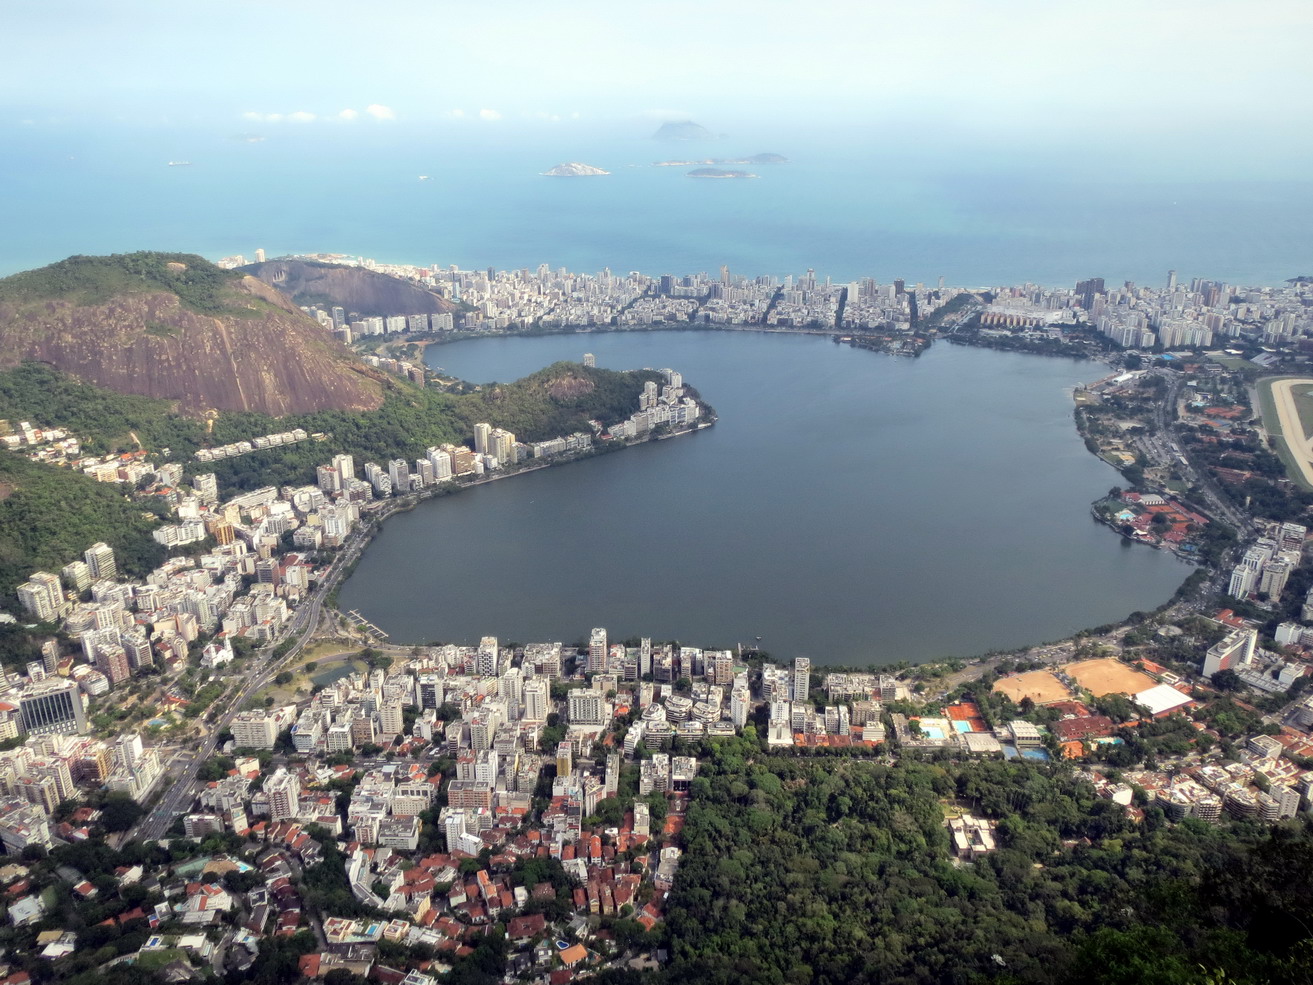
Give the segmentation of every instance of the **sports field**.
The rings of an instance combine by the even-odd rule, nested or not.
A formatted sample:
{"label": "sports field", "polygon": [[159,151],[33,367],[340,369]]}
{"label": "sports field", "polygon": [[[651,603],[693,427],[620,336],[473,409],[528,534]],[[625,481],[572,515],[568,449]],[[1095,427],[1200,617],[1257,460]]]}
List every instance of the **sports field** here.
{"label": "sports field", "polygon": [[1043,670],[1036,670],[1013,675],[999,680],[995,683],[993,690],[1006,696],[1016,703],[1027,697],[1036,703],[1041,705],[1068,699],[1072,696],[1067,687],[1050,672]]}
{"label": "sports field", "polygon": [[1064,671],[1097,697],[1113,693],[1132,695],[1155,686],[1157,682],[1151,677],[1115,659],[1109,658],[1100,658],[1068,664]]}

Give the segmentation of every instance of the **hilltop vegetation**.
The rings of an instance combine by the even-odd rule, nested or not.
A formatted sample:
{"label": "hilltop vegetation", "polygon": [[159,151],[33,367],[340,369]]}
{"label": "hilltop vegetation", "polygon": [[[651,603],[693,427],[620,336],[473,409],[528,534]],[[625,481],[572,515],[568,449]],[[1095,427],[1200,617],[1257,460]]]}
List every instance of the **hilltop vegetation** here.
{"label": "hilltop vegetation", "polygon": [[[661,378],[653,371],[618,372],[561,361],[511,384],[489,384],[468,394],[451,394],[392,380],[381,408],[366,412],[325,411],[276,418],[252,412],[219,414],[208,432],[202,422],[174,412],[166,401],[121,394],[73,380],[43,365],[29,363],[0,374],[0,417],[72,429],[93,453],[137,449],[133,434],[148,451],[170,448],[174,460],[186,463],[188,474],[215,471],[222,487],[230,491],[266,486],[314,482],[314,469],[335,454],[352,454],[358,462],[419,458],[432,444],[468,442],[475,423],[484,421],[513,431],[521,441],[532,442],[579,430],[590,431],[589,419],[612,423],[635,412],[644,382]],[[305,442],[202,465],[191,458],[196,450],[297,428],[330,436],[324,441]]]}
{"label": "hilltop vegetation", "polygon": [[[668,907],[667,936],[673,957],[665,980],[684,983],[974,983],[1179,983],[1212,981],[1310,982],[1313,936],[1300,918],[1313,903],[1313,833],[1304,819],[1276,827],[1226,822],[1214,827],[1194,820],[1169,826],[1156,806],[1138,827],[1064,767],[990,762],[930,764],[906,759],[893,766],[852,759],[808,760],[760,755],[753,742],[738,740],[720,746],[695,779],[684,833],[686,849]],[[957,804],[997,821],[998,850],[971,865],[955,865],[941,818]]]}
{"label": "hilltop vegetation", "polygon": [[121,487],[96,481],[80,473],[33,463],[10,451],[0,451],[0,587],[6,607],[16,605],[12,590],[35,570],[58,571],[61,566],[80,558],[91,544],[104,541],[114,548],[119,569],[130,575],[143,576],[163,561],[164,549],[149,536],[155,524],[143,516],[141,508],[125,499]]}
{"label": "hilltop vegetation", "polygon": [[218,314],[231,311],[234,307],[226,289],[242,279],[240,274],[222,270],[200,256],[181,253],[139,252],[106,256],[73,256],[43,268],[23,272],[0,280],[0,302],[26,303],[60,299],[83,305],[102,304],[117,295],[166,290],[177,295],[185,307],[202,314]]}

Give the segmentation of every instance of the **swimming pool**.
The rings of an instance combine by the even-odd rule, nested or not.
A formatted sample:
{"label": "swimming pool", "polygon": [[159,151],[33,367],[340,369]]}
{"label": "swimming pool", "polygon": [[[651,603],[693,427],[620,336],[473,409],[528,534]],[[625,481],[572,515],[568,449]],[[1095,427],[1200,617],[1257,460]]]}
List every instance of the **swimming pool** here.
{"label": "swimming pool", "polygon": [[945,737],[943,730],[937,726],[922,726],[921,730],[923,737],[942,741]]}

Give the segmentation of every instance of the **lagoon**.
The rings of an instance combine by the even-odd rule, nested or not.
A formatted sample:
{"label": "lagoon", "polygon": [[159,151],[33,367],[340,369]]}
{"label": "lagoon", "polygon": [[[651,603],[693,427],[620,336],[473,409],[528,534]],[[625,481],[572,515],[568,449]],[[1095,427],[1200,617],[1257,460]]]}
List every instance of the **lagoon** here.
{"label": "lagoon", "polygon": [[585,639],[591,626],[606,626],[613,640],[639,635],[711,648],[756,643],[778,657],[809,656],[816,663],[861,666],[976,654],[1051,640],[1164,603],[1190,570],[1167,554],[1128,544],[1091,519],[1088,505],[1121,479],[1114,470],[1087,452],[1072,423],[1071,387],[1102,375],[1100,364],[938,344],[918,360],[854,350],[823,337],[750,332],[662,331],[469,340],[428,349],[428,364],[475,382],[515,379],[556,360],[594,352],[599,367],[675,367],[716,408],[721,421],[704,432],[508,479],[425,504],[388,520],[339,594],[342,609],[357,609],[398,641],[472,643],[485,634],[516,642]]}

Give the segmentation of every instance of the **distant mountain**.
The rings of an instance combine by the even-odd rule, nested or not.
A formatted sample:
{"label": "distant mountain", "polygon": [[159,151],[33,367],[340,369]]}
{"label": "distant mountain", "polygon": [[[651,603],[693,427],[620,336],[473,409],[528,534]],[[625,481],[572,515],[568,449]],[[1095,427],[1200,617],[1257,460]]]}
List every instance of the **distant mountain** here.
{"label": "distant mountain", "polygon": [[569,162],[556,165],[542,174],[548,176],[588,176],[607,175],[611,172],[592,166],[577,162]]}
{"label": "distant mountain", "polygon": [[0,367],[13,367],[26,360],[39,361],[83,380],[112,390],[173,401],[181,412],[197,415],[215,411],[253,411],[275,416],[324,410],[370,410],[383,403],[383,379],[282,294],[252,276],[222,270],[196,255],[145,252],[104,257],[74,256],[53,265],[0,279]]}
{"label": "distant mountain", "polygon": [[363,316],[382,316],[455,312],[458,306],[436,294],[406,280],[364,268],[300,260],[274,260],[244,266],[241,270],[286,294],[299,305],[342,306],[347,312]]}
{"label": "distant mountain", "polygon": [[716,136],[704,127],[692,121],[667,122],[661,125],[653,135],[654,139],[667,140],[687,140],[710,139]]}

